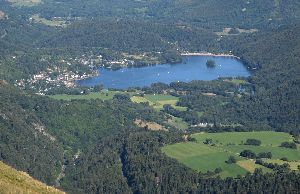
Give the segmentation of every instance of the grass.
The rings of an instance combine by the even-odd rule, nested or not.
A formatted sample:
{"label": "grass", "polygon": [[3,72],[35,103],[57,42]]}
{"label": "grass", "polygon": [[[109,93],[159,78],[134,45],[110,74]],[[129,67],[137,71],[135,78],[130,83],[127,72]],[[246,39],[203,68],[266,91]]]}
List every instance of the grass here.
{"label": "grass", "polygon": [[46,24],[44,25],[55,27],[65,27],[67,26],[66,21],[62,20],[48,20],[44,18],[40,17],[40,15],[38,14],[34,14],[36,15],[32,15],[31,18],[32,18],[34,22],[39,23]]}
{"label": "grass", "polygon": [[157,94],[153,95],[155,94],[151,94],[149,95],[145,95],[144,97],[149,100],[154,102],[159,101],[165,101],[174,100],[178,100],[178,97],[173,96],[169,95],[161,94]]}
{"label": "grass", "polygon": [[178,100],[178,98],[170,95],[146,95],[143,97],[139,96],[135,96],[139,93],[137,92],[133,92],[113,91],[108,91],[104,90],[100,92],[92,92],[88,94],[82,95],[70,95],[64,94],[54,95],[48,96],[54,99],[60,100],[64,100],[68,101],[76,99],[82,99],[87,100],[94,99],[111,100],[115,94],[127,94],[131,96],[131,100],[136,103],[148,102],[150,106],[151,106],[155,109],[159,110],[163,109],[163,105],[168,104],[170,104],[175,108],[179,110],[185,110],[186,108],[187,107],[182,107],[176,106],[176,104]]}
{"label": "grass", "polygon": [[[300,162],[300,153],[299,149],[296,150],[278,147],[283,141],[292,141],[292,137],[286,133],[267,131],[261,132],[238,132],[216,133],[201,133],[193,134],[192,137],[196,139],[196,142],[188,142],[169,145],[162,148],[163,152],[170,157],[177,159],[178,161],[195,170],[203,172],[212,171],[219,167],[223,170],[219,175],[224,178],[227,177],[235,177],[238,175],[244,175],[248,172],[254,172],[255,168],[261,168],[265,172],[270,172],[271,170],[257,164],[253,161],[239,156],[239,153],[243,150],[248,149],[257,153],[264,152],[271,152],[273,156],[271,161],[280,162],[280,163],[284,162],[278,159],[285,157],[290,161],[295,161],[290,163],[291,169],[297,169]],[[241,145],[249,138],[258,139],[262,142],[261,146]],[[229,164],[225,163],[229,156],[234,156],[239,161],[235,164]],[[204,144],[205,139],[212,139],[214,146]]]}
{"label": "grass", "polygon": [[78,95],[70,95],[64,94],[54,95],[48,96],[54,99],[61,100],[67,100],[69,101],[75,99],[83,99],[87,100],[92,99],[97,99],[108,100],[112,99],[115,94],[128,94],[131,96],[131,100],[136,103],[148,102],[151,107],[152,105],[155,109],[159,110],[163,109],[163,105],[168,104],[172,105],[175,108],[179,110],[186,110],[186,107],[182,107],[176,106],[176,102],[177,103],[179,98],[170,95],[162,94],[151,94],[142,96],[138,96],[139,92],[132,92],[114,91],[110,91],[104,90],[100,92],[92,92],[88,94]]}
{"label": "grass", "polygon": [[236,84],[244,84],[249,83],[245,80],[239,79],[230,79],[232,80],[227,79],[223,81],[230,82]]}
{"label": "grass", "polygon": [[147,99],[143,97],[139,96],[133,96],[132,98],[131,96],[131,100],[136,103],[144,103],[148,102],[150,106],[154,105],[155,104],[151,101],[150,101]]}
{"label": "grass", "polygon": [[186,122],[181,119],[183,118],[179,118],[177,117],[171,116],[172,118],[168,120],[168,122],[167,123],[172,126],[178,129],[184,130],[188,129],[189,126],[187,122],[186,124]]}
{"label": "grass", "polygon": [[290,165],[290,169],[293,170],[298,170],[298,166],[300,166],[300,161],[290,161],[286,162],[288,161],[284,161],[277,159],[268,159],[263,161],[270,163],[275,163],[281,165],[286,163]]}
{"label": "grass", "polygon": [[170,96],[172,95],[158,94],[153,94],[149,95],[144,95],[143,97],[139,96],[134,96],[130,99],[134,102],[139,103],[144,102],[148,102],[150,106],[157,110],[162,110],[164,105],[167,104],[169,104],[174,108],[178,110],[182,111],[186,110],[186,107],[181,107],[176,105],[178,101],[178,97]]}
{"label": "grass", "polygon": [[283,142],[288,141],[292,141],[292,137],[287,133],[268,131],[265,131],[261,132],[238,132],[214,133],[198,134],[194,134],[193,137],[197,139],[197,141],[203,142],[206,138],[210,138],[212,139],[216,142],[220,142],[224,145],[229,144],[235,144],[237,145],[246,142],[246,140],[251,138],[260,140],[261,141],[263,146],[278,146]]}
{"label": "grass", "polygon": [[263,166],[257,164],[256,165],[254,160],[253,160],[241,160],[237,162],[238,165],[246,170],[251,173],[252,173],[256,170],[255,169],[259,168],[263,170],[263,172],[272,172],[272,170]]}
{"label": "grass", "polygon": [[0,193],[4,193],[15,194],[19,193],[34,194],[41,194],[39,193],[48,194],[63,194],[64,192],[58,190],[52,187],[46,185],[32,178],[27,174],[23,172],[20,172],[1,162],[0,163]]}
{"label": "grass", "polygon": [[221,167],[222,169],[220,176],[224,178],[231,176],[235,177],[240,174],[243,175],[247,173],[245,169],[236,164],[229,164],[225,163],[225,162],[231,154],[223,151],[203,144],[196,143],[190,142],[192,143],[180,143],[163,147],[161,150],[169,156],[176,159],[180,162],[191,168],[200,172],[214,171],[216,168]]}
{"label": "grass", "polygon": [[256,153],[257,154],[263,152],[271,152],[272,154],[272,158],[275,159],[279,159],[285,157],[289,160],[296,161],[300,160],[300,151],[298,150],[285,148],[268,146],[256,146],[238,145],[232,145],[230,146],[225,146],[227,150],[231,151],[233,153],[239,153],[244,150],[247,149],[248,149]]}
{"label": "grass", "polygon": [[136,118],[135,123],[136,125],[142,128],[146,127],[147,125],[148,130],[157,131],[161,131],[159,130],[165,131],[169,131],[166,128],[159,124],[154,122],[148,122],[137,119]]}
{"label": "grass", "polygon": [[109,100],[114,98],[112,97],[116,94],[121,93],[125,94],[123,93],[132,94],[127,92],[113,91],[102,91],[100,92],[92,92],[88,94],[84,95],[71,95],[63,94],[48,96],[50,97],[57,100],[64,100],[68,101],[77,99],[88,100],[92,99],[96,99]]}

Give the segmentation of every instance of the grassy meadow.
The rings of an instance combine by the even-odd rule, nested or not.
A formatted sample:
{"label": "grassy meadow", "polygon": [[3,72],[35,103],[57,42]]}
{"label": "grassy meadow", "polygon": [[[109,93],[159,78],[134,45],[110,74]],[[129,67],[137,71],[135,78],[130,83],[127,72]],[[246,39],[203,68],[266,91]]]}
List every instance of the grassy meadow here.
{"label": "grassy meadow", "polygon": [[96,99],[109,100],[113,99],[113,96],[116,94],[127,94],[131,95],[132,94],[128,92],[114,91],[102,91],[100,92],[92,92],[88,94],[82,95],[71,95],[63,94],[48,96],[50,97],[57,100],[65,100],[67,101],[79,99],[84,100]]}
{"label": "grassy meadow", "polygon": [[131,98],[132,101],[136,103],[143,103],[148,102],[150,106],[157,110],[162,110],[165,104],[169,104],[178,110],[182,110],[182,111],[186,110],[186,107],[181,107],[176,105],[178,98],[170,95],[162,94],[149,94],[142,96],[139,95],[139,92],[114,91],[113,91],[108,91],[104,90],[100,92],[92,92],[88,94],[80,95],[70,95],[64,94],[54,95],[48,96],[54,99],[61,100],[66,100],[68,101],[78,99],[82,99],[87,100],[94,99],[111,100],[115,94],[128,94]]}
{"label": "grassy meadow", "polygon": [[63,194],[64,192],[58,190],[52,187],[46,185],[32,178],[27,174],[23,172],[20,172],[1,162],[0,163],[0,193],[15,194],[19,193],[34,194],[42,194],[40,193],[47,194]]}
{"label": "grassy meadow", "polygon": [[176,104],[178,101],[178,97],[173,96],[164,94],[148,94],[150,95],[138,96],[134,96],[130,99],[134,102],[139,103],[144,102],[148,102],[150,106],[157,110],[161,110],[165,104],[169,104],[173,107],[178,110],[182,110],[182,111],[186,110],[186,107],[181,107],[176,105]]}
{"label": "grassy meadow", "polygon": [[[289,134],[269,131],[264,131],[262,132],[239,132],[217,133],[202,133],[194,134],[191,136],[197,140],[194,142],[184,142],[166,146],[162,148],[163,152],[170,157],[177,159],[178,161],[195,170],[203,172],[212,171],[219,167],[223,170],[219,175],[224,178],[227,177],[235,177],[238,175],[244,175],[248,172],[254,172],[255,168],[260,168],[265,172],[270,172],[271,170],[255,163],[256,161],[238,156],[240,152],[246,149],[253,151],[257,154],[263,152],[272,152],[272,159],[268,160],[264,160],[267,162],[280,164],[289,163],[292,170],[296,170],[300,161],[300,153],[299,149],[291,149],[279,147],[281,143],[287,141],[291,142],[292,138]],[[247,139],[258,139],[263,143],[259,146],[243,145]],[[229,156],[234,156],[238,162],[231,164],[224,162],[228,160]],[[212,139],[213,144],[209,145],[202,143],[207,139]],[[279,159],[285,157],[290,161],[289,162],[285,162]]]}

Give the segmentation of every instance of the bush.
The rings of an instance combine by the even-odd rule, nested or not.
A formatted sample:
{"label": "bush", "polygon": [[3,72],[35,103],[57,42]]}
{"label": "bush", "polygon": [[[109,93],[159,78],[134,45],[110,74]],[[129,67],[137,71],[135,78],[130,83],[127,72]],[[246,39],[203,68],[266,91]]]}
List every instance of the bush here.
{"label": "bush", "polygon": [[293,149],[297,149],[297,145],[293,142],[284,142],[279,146],[282,147]]}
{"label": "bush", "polygon": [[203,143],[207,145],[214,143],[213,142],[213,140],[209,138],[206,138],[204,142]]}
{"label": "bush", "polygon": [[222,170],[219,166],[219,168],[216,168],[214,172],[216,174],[218,174],[222,172]]}
{"label": "bush", "polygon": [[245,150],[241,152],[240,155],[240,156],[253,159],[256,158],[256,155],[253,151],[249,150]]}
{"label": "bush", "polygon": [[234,156],[230,156],[227,161],[224,161],[228,164],[236,163],[236,158]]}
{"label": "bush", "polygon": [[260,158],[266,158],[271,159],[272,157],[272,153],[270,152],[261,152],[263,153],[259,153],[257,157]]}
{"label": "bush", "polygon": [[126,101],[130,101],[130,96],[126,94],[115,94],[113,98],[115,100],[119,100],[124,101],[122,100]]}
{"label": "bush", "polygon": [[264,163],[262,159],[258,158],[258,160],[257,158],[255,164],[264,165]]}
{"label": "bush", "polygon": [[245,145],[249,145],[260,146],[261,145],[261,141],[256,139],[247,139]]}
{"label": "bush", "polygon": [[288,158],[284,157],[279,160],[286,161],[288,162]]}

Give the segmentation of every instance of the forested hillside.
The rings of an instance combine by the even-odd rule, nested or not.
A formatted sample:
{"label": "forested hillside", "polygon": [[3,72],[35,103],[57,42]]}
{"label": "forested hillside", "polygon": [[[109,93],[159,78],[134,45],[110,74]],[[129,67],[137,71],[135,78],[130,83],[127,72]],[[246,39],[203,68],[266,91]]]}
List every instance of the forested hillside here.
{"label": "forested hillside", "polygon": [[298,32],[300,29],[300,25],[295,25],[281,28],[276,32],[269,32],[265,34],[259,34],[240,40],[233,41],[233,45],[231,47],[237,55],[242,57],[242,60],[246,61],[249,64],[254,64],[254,68],[258,69],[250,80],[256,86],[256,98],[253,105],[248,106],[256,109],[254,114],[260,115],[258,112],[265,114],[271,126],[281,130],[289,128],[289,129],[297,131],[299,130],[299,121],[300,99],[298,98],[300,81],[299,77],[300,71],[299,59],[300,47],[300,36]]}
{"label": "forested hillside", "polygon": [[[256,158],[254,160],[269,169],[268,173],[258,170],[251,174],[223,179],[219,177],[220,168],[212,172],[196,172],[164,154],[160,149],[168,144],[187,143],[193,144],[196,140],[190,135],[195,132],[208,133],[240,131],[280,131],[290,133],[291,142],[282,142],[280,149],[299,149],[300,119],[300,19],[300,2],[296,0],[243,0],[239,1],[229,0],[168,0],[146,1],[118,0],[114,1],[102,0],[45,0],[27,1],[0,1],[0,160],[18,170],[24,171],[36,179],[70,193],[279,193],[299,193],[299,167],[291,169],[288,165],[266,164]],[[182,60],[181,54],[189,52],[207,52],[234,55],[242,61],[251,73],[250,77],[221,78],[211,81],[199,81],[166,83],[155,83],[148,87],[138,88],[130,88],[126,90],[104,89],[101,85],[93,87],[83,87],[78,85],[76,81],[97,75],[97,69],[101,67],[113,70],[121,68],[140,67],[157,64],[176,63]],[[281,162],[299,162],[280,157]],[[207,138],[208,146],[217,146],[211,142]],[[60,94],[62,98],[56,98],[52,94]]]}
{"label": "forested hillside", "polygon": [[9,164],[19,170],[25,171],[35,178],[49,184],[54,184],[55,180],[59,173],[62,164],[63,156],[63,150],[56,138],[49,134],[44,125],[36,115],[33,109],[28,109],[27,102],[23,97],[30,99],[29,95],[25,97],[26,94],[20,94],[20,92],[3,81],[1,81],[0,91],[1,97],[1,111],[0,109],[1,117],[0,128],[1,132],[0,155],[1,161]]}
{"label": "forested hillside", "polygon": [[[69,174],[65,180],[65,184],[73,186],[66,188],[72,193],[128,193],[249,193],[258,193],[262,190],[267,193],[280,193],[284,192],[292,193],[296,193],[299,188],[298,182],[299,180],[299,173],[290,173],[283,168],[274,173],[268,174],[264,174],[260,171],[256,171],[253,175],[249,174],[243,178],[237,179],[230,178],[223,180],[219,178],[207,178],[205,174],[198,174],[174,160],[161,153],[160,146],[170,143],[174,143],[182,140],[180,134],[171,134],[152,132],[141,132],[139,133],[132,133],[121,138],[110,138],[103,140],[103,142],[90,151],[75,163],[76,165],[69,168]],[[79,187],[79,190],[74,189]]]}
{"label": "forested hillside", "polygon": [[58,17],[106,17],[129,18],[143,18],[147,20],[158,20],[176,22],[178,21],[190,23],[211,28],[219,26],[227,27],[258,28],[272,27],[279,24],[290,22],[294,20],[298,20],[300,4],[296,1],[270,0],[262,1],[258,0],[250,1],[245,0],[237,2],[234,0],[229,0],[225,3],[221,0],[193,0],[189,1],[183,0],[178,0],[174,1],[170,0],[146,1],[134,1],[130,0],[122,1],[114,1],[102,0],[99,2],[95,0],[81,1],[77,0],[57,1],[51,1],[45,0],[44,3],[28,10],[41,13],[45,18]]}

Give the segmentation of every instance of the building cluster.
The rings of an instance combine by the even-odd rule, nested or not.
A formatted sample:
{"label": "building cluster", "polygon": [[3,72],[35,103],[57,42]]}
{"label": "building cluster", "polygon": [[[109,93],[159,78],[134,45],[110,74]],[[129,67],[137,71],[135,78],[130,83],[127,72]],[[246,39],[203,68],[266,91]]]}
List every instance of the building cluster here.
{"label": "building cluster", "polygon": [[[72,88],[76,86],[76,81],[86,79],[90,77],[97,76],[99,71],[98,70],[99,67],[104,67],[110,69],[117,69],[126,67],[134,65],[134,61],[129,60],[125,58],[117,60],[104,60],[102,55],[83,55],[73,58],[72,57],[58,60],[58,65],[52,65],[45,70],[40,72],[33,75],[27,79],[16,80],[15,85],[21,88],[30,88],[36,90],[39,94],[43,94],[53,88],[57,87],[61,87]],[[39,61],[44,62],[49,61],[49,59],[43,58]],[[50,64],[56,62],[49,62]]]}
{"label": "building cluster", "polygon": [[[98,72],[96,64],[99,66],[102,60],[102,56],[101,55],[94,58],[90,58],[83,55],[79,58],[71,59],[67,60],[63,59],[58,62],[62,65],[60,67],[56,66],[52,66],[52,67],[33,75],[27,79],[16,80],[15,85],[21,88],[29,87],[29,88],[37,90],[40,95],[55,87],[60,87],[62,86],[67,88],[71,88],[76,86],[76,81],[86,79],[93,76],[97,76]],[[67,68],[73,64],[77,64],[80,66],[87,66],[91,73],[84,72],[79,69],[73,70],[75,68]]]}

